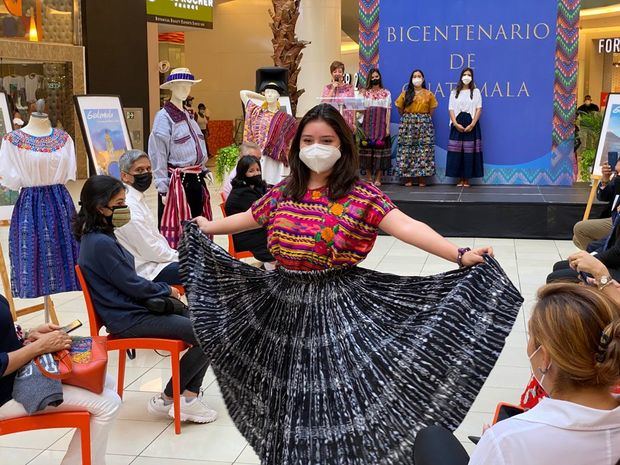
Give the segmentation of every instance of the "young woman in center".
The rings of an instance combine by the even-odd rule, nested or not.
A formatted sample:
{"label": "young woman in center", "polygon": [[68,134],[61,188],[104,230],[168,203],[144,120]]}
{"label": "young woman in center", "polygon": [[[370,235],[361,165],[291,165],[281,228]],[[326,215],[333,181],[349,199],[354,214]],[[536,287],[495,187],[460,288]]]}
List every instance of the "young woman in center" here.
{"label": "young woman in center", "polygon": [[432,116],[438,104],[434,94],[426,88],[425,74],[420,70],[413,70],[406,91],[402,92],[396,101],[395,105],[402,117],[398,136],[397,169],[400,175],[405,181],[405,186],[409,187],[413,186],[413,178],[417,178],[420,187],[426,187],[426,178],[435,175],[435,134]]}
{"label": "young woman in center", "polygon": [[451,123],[451,130],[448,145],[446,176],[460,179],[456,187],[470,187],[470,178],[482,178],[484,174],[481,133],[479,121],[482,110],[482,98],[480,90],[476,86],[474,80],[474,71],[470,68],[464,68],[461,72],[459,81],[455,89],[451,92],[449,102],[449,112]]}
{"label": "young woman in center", "polygon": [[[491,248],[460,249],[421,222],[404,215],[375,185],[359,180],[359,158],[352,134],[343,118],[331,105],[321,104],[310,110],[301,121],[289,154],[291,174],[245,212],[212,222],[200,217],[186,228],[180,256],[195,332],[203,350],[208,353],[232,419],[265,464],[348,465],[411,465],[413,441],[419,428],[437,422],[456,428],[464,417],[493,366],[516,317],[522,299],[493,257]],[[380,229],[405,242],[460,265],[461,269],[432,277],[402,277],[356,267],[370,252]],[[266,226],[269,250],[279,264],[275,271],[265,272],[235,260],[210,240],[206,234],[230,234]]]}

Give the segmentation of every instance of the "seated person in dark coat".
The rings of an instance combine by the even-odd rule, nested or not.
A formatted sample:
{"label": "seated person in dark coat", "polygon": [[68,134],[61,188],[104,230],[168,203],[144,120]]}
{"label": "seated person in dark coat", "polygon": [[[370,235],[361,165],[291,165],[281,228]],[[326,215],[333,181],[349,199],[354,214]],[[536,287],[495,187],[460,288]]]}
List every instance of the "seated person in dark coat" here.
{"label": "seated person in dark coat", "polygon": [[[263,196],[266,192],[266,185],[262,179],[260,164],[254,156],[243,156],[239,161],[236,168],[236,175],[231,182],[232,189],[225,203],[225,211],[228,216],[246,211],[251,208],[252,204]],[[262,228],[232,235],[236,251],[250,251],[256,259],[264,263],[266,270],[275,269],[275,258],[268,252],[267,241],[267,231]]]}

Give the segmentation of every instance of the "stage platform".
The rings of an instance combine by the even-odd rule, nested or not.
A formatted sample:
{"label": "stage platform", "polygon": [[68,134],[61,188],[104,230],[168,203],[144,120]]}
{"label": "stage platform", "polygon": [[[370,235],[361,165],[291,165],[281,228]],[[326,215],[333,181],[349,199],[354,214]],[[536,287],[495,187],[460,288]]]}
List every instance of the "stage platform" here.
{"label": "stage platform", "polygon": [[[455,237],[481,237],[543,239],[571,239],[574,224],[583,217],[591,187],[585,183],[578,183],[571,187],[549,186],[475,186],[464,188],[448,185],[440,185],[408,188],[400,185],[384,184],[381,188],[398,206],[401,210],[414,218],[427,223],[444,236]],[[598,218],[606,205],[602,203],[595,202],[590,218]]]}

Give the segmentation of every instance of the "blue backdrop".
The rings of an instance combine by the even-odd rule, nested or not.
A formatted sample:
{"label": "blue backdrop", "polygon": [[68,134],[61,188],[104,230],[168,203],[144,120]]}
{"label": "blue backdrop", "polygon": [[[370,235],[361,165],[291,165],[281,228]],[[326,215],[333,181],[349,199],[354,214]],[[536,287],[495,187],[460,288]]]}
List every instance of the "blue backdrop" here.
{"label": "blue backdrop", "polygon": [[[483,115],[481,121],[484,156],[487,175],[486,182],[499,182],[487,176],[495,169],[527,169],[551,163],[552,132],[553,128],[557,1],[523,0],[516,2],[503,2],[495,0],[434,0],[430,2],[414,2],[410,0],[383,0],[380,5],[380,67],[386,86],[392,91],[394,101],[406,85],[413,69],[418,68],[424,70],[428,87],[436,94],[439,104],[434,116],[436,136],[438,172],[440,179],[444,173],[446,148],[449,134],[448,101],[451,87],[458,81],[461,69],[469,65],[474,68],[476,86],[481,89],[483,97]],[[399,114],[393,110],[392,123],[399,123]]]}

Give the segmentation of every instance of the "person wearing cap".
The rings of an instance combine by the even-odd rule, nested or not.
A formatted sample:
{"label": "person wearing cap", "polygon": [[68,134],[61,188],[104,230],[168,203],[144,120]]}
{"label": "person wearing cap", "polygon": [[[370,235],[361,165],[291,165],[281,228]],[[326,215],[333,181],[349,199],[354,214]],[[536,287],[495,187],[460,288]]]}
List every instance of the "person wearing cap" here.
{"label": "person wearing cap", "polygon": [[577,109],[577,113],[578,115],[590,113],[599,111],[599,107],[597,105],[592,102],[592,98],[590,95],[586,95],[584,99],[584,103],[580,106]]}
{"label": "person wearing cap", "polygon": [[205,182],[205,177],[208,172],[204,166],[208,158],[205,139],[196,121],[184,108],[183,103],[187,100],[192,86],[200,82],[187,68],[177,68],[172,71],[161,88],[171,90],[172,96],[156,114],[148,143],[148,153],[152,163],[154,182],[159,195],[158,200],[158,214],[160,230],[172,248],[176,248],[182,231],[182,222],[198,216],[212,217],[209,192]]}
{"label": "person wearing cap", "polygon": [[[297,120],[285,111],[280,111],[279,97],[286,93],[284,82],[263,82],[259,88],[262,94],[246,90],[239,92],[246,109],[243,142],[252,142],[258,145],[264,156],[262,166],[262,173],[264,181],[269,185],[274,185],[282,181],[290,172],[288,157],[289,148],[297,129]],[[262,105],[257,105],[252,99],[262,101]]]}

